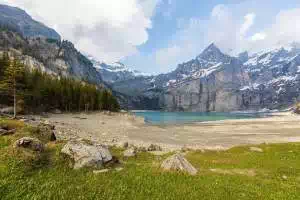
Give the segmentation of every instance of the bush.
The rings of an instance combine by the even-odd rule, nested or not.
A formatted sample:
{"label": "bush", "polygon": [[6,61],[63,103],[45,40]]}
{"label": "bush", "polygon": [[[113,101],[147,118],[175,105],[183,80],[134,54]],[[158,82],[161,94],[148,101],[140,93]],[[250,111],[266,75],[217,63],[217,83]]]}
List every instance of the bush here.
{"label": "bush", "polygon": [[295,107],[294,113],[299,114],[300,114],[300,103],[297,103]]}

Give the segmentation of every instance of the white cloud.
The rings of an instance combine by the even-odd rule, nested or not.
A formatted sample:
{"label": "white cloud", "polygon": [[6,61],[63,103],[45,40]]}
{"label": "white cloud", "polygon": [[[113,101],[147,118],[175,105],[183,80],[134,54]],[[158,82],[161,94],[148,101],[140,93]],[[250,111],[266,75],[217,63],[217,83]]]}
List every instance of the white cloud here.
{"label": "white cloud", "polygon": [[266,39],[267,35],[263,32],[259,32],[261,33],[257,33],[252,36],[251,35],[251,40],[254,41],[258,41]]}
{"label": "white cloud", "polygon": [[0,0],[0,3],[5,3],[11,5],[20,7],[24,9],[35,18],[41,21],[47,25],[56,28],[59,33],[66,39],[71,40],[81,50],[92,54],[102,61],[112,62],[137,52],[136,46],[143,44],[148,40],[148,36],[147,29],[151,28],[151,17],[154,13],[155,7],[159,0],[128,0],[124,1],[116,0],[42,0]]}
{"label": "white cloud", "polygon": [[244,18],[244,20],[245,20],[241,27],[240,31],[240,35],[243,37],[245,36],[247,32],[251,27],[252,25],[253,27],[254,21],[256,17],[255,13],[251,13],[247,14]]}
{"label": "white cloud", "polygon": [[[286,45],[293,42],[300,42],[300,26],[298,25],[300,20],[300,8],[285,10],[278,13],[276,17],[270,15],[269,24],[264,24],[263,28],[259,30],[256,27],[256,23],[259,23],[260,17],[263,15],[258,15],[254,12],[247,13],[240,17],[236,14],[234,9],[222,4],[214,7],[208,20],[202,20],[195,18],[191,18],[188,22],[182,18],[178,19],[177,25],[180,30],[176,34],[172,39],[167,47],[158,50],[159,59],[156,59],[159,69],[164,72],[175,69],[178,64],[192,59],[202,51],[209,43],[214,42],[224,52],[232,55],[236,55],[241,52],[246,50],[250,52],[256,52],[264,49]],[[272,19],[275,19],[272,24]]]}

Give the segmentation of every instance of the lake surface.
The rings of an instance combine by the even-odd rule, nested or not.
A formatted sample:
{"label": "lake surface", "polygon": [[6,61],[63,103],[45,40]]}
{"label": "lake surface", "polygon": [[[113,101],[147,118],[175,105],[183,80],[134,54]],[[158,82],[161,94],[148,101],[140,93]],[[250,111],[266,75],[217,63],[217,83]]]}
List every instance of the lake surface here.
{"label": "lake surface", "polygon": [[170,112],[150,111],[134,111],[133,113],[137,116],[144,117],[146,123],[155,124],[176,124],[191,123],[196,122],[215,121],[231,119],[241,119],[258,118],[264,116],[262,113],[223,113],[213,112],[209,113],[197,112]]}

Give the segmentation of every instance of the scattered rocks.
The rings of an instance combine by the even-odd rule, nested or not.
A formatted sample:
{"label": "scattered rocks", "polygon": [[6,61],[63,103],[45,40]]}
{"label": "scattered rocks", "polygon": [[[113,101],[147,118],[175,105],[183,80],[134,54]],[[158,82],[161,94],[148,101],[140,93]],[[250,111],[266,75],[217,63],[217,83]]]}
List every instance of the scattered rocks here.
{"label": "scattered rocks", "polygon": [[138,149],[138,152],[147,152],[147,148],[143,147],[138,147],[137,151]]}
{"label": "scattered rocks", "polygon": [[85,167],[93,167],[97,168],[102,167],[107,163],[113,160],[113,158],[110,152],[107,147],[100,145],[96,145],[88,144],[83,141],[69,141],[63,148],[61,152],[65,154],[71,158],[74,162],[74,169],[79,169]]}
{"label": "scattered rocks", "polygon": [[41,141],[35,138],[25,137],[24,137],[20,139],[15,142],[15,147],[18,148],[23,148],[30,149],[30,150],[42,152],[44,150],[44,146]]}
{"label": "scattered rocks", "polygon": [[102,169],[104,170],[94,170],[93,173],[96,174],[107,173],[111,170],[107,169]]}
{"label": "scattered rocks", "polygon": [[123,152],[124,157],[130,158],[128,157],[136,157],[136,150],[133,148],[131,148],[125,151],[124,150],[124,154]]}
{"label": "scattered rocks", "polygon": [[162,149],[159,145],[153,144],[151,144],[147,149],[147,151],[162,151]]}
{"label": "scattered rocks", "polygon": [[185,159],[183,155],[179,154],[176,154],[168,158],[162,163],[161,168],[165,170],[172,171],[179,171],[190,174],[191,175],[196,175],[198,171]]}
{"label": "scattered rocks", "polygon": [[258,152],[262,153],[263,151],[263,149],[256,147],[250,147],[250,151],[254,152]]}

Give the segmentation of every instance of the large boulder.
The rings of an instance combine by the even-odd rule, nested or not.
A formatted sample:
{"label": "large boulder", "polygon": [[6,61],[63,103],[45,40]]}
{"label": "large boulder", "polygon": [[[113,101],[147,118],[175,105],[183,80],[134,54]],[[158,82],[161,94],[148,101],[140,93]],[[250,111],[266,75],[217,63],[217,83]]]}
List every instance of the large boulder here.
{"label": "large boulder", "polygon": [[28,137],[24,137],[20,139],[15,142],[15,148],[24,148],[29,149],[35,151],[42,152],[44,150],[44,146],[42,142],[39,140],[35,138]]}
{"label": "large boulder", "polygon": [[161,167],[163,170],[174,171],[178,171],[190,174],[191,175],[196,175],[198,171],[186,160],[182,154],[176,154],[168,158],[162,163]]}
{"label": "large boulder", "polygon": [[89,144],[83,141],[69,141],[63,148],[61,152],[66,155],[70,157],[74,162],[74,169],[79,169],[85,167],[89,167],[98,168],[102,167],[107,163],[108,163],[113,160],[113,158],[110,152],[107,147],[101,145]]}

